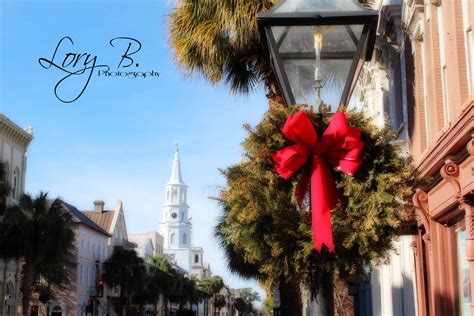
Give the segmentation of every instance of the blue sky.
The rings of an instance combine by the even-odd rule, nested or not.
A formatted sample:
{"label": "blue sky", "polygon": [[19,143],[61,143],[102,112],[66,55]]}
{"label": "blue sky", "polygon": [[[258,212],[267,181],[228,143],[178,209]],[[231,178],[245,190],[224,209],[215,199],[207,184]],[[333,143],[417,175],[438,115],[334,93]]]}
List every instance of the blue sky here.
{"label": "blue sky", "polygon": [[[129,234],[157,230],[161,218],[165,184],[170,175],[175,140],[180,143],[181,160],[184,180],[189,186],[189,203],[193,226],[193,245],[205,247],[205,260],[210,262],[214,273],[222,276],[231,287],[257,286],[255,282],[244,281],[233,275],[227,269],[223,255],[212,236],[213,226],[219,213],[216,203],[208,199],[224,182],[217,169],[238,162],[242,153],[240,144],[245,136],[242,123],[258,123],[267,106],[264,91],[260,89],[248,96],[232,95],[224,86],[212,86],[198,76],[190,78],[184,76],[174,61],[167,36],[167,15],[173,4],[169,1],[0,1],[0,111],[23,128],[32,125],[35,137],[28,151],[27,192],[36,194],[41,190],[50,192],[51,197],[58,196],[81,209],[92,209],[94,199],[103,199],[107,208],[113,208],[119,198],[123,201]],[[63,42],[54,60],[59,65],[67,52],[87,53],[97,57],[97,64],[108,64],[113,72],[126,46],[120,45],[110,46],[109,41],[116,37],[131,37],[141,41],[142,49],[132,57],[140,65],[133,70],[159,72],[161,76],[152,78],[136,78],[98,77],[94,72],[86,89],[79,99],[72,103],[61,103],[54,93],[55,84],[66,75],[53,67],[44,70],[38,62],[39,58],[51,59],[57,44],[65,36],[69,36],[75,43]],[[85,76],[76,76],[60,85],[62,96],[75,96],[84,83]]]}

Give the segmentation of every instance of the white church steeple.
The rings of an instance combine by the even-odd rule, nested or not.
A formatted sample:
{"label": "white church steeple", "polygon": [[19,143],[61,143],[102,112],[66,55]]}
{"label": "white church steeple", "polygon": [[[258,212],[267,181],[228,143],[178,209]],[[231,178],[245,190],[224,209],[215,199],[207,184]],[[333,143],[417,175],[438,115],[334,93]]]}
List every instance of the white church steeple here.
{"label": "white church steeple", "polygon": [[174,256],[179,266],[188,271],[191,269],[191,238],[192,228],[188,213],[189,206],[187,204],[187,185],[184,183],[181,172],[180,160],[178,146],[174,156],[170,178],[165,187],[165,202],[163,206],[163,219],[160,225],[160,232],[163,237],[163,244],[164,252]]}
{"label": "white church steeple", "polygon": [[167,184],[184,184],[181,173],[181,169],[179,155],[179,151],[178,144],[177,146],[173,161],[172,170],[170,178]]}

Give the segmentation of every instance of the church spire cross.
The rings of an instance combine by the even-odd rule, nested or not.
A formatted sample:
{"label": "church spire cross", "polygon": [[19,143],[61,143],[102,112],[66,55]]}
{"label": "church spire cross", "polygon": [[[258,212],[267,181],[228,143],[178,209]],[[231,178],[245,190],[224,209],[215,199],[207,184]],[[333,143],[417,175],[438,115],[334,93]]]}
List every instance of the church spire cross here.
{"label": "church spire cross", "polygon": [[174,143],[176,144],[176,151],[174,157],[172,168],[171,176],[167,184],[184,184],[181,173],[180,161],[179,154],[179,150],[178,143]]}

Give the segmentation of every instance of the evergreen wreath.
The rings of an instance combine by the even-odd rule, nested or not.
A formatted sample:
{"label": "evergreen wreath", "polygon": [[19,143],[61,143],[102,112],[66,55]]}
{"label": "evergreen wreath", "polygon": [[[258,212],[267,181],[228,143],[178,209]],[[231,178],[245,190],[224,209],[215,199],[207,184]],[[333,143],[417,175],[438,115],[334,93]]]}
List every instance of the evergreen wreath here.
{"label": "evergreen wreath", "polygon": [[[289,180],[285,180],[274,170],[275,164],[271,154],[292,143],[282,136],[281,130],[288,116],[308,107],[301,105],[285,107],[272,103],[269,110],[255,128],[245,125],[249,135],[243,143],[244,157],[241,162],[221,171],[227,183],[216,198],[222,207],[222,212],[215,230],[215,234],[226,255],[231,270],[245,277],[256,278],[268,284],[275,284],[282,278],[295,279],[315,290],[321,275],[329,273],[338,279],[347,280],[359,279],[375,259],[385,259],[392,248],[392,242],[406,226],[416,227],[411,200],[413,189],[418,183],[417,176],[410,159],[403,156],[401,148],[392,142],[396,136],[390,128],[380,129],[373,125],[370,118],[357,111],[346,111],[349,125],[359,128],[365,146],[360,156],[365,161],[353,177],[340,172],[332,172],[339,192],[340,204],[331,212],[333,235],[336,251],[332,253],[325,249],[320,253],[315,252],[311,230],[311,217],[308,211],[308,202],[299,209],[294,193],[301,170]],[[323,106],[320,112],[309,111],[308,115],[319,137],[327,127],[332,115]]]}

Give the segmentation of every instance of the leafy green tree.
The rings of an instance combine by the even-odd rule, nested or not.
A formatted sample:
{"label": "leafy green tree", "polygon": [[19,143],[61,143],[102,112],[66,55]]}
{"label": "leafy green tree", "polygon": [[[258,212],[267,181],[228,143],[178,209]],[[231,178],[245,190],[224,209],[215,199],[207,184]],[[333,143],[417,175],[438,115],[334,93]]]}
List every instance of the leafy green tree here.
{"label": "leafy green tree", "polygon": [[133,250],[124,248],[119,246],[115,246],[112,255],[103,263],[103,273],[102,277],[108,286],[120,286],[119,312],[122,316],[124,301],[126,300],[127,311],[130,303],[136,294],[140,294],[140,290],[146,285],[146,269],[145,264],[142,258],[138,257],[137,253]]}
{"label": "leafy green tree", "polygon": [[[244,276],[257,278],[279,288],[283,315],[296,315],[301,313],[300,284],[305,284],[314,292],[324,293],[329,299],[332,294],[331,284],[333,279],[354,280],[359,278],[373,259],[385,257],[392,248],[392,240],[396,237],[403,222],[413,225],[413,210],[410,206],[412,190],[417,184],[416,175],[409,161],[400,155],[400,149],[390,143],[394,134],[388,130],[379,130],[370,123],[370,119],[359,113],[347,112],[349,125],[360,128],[365,147],[361,155],[364,163],[353,178],[338,171],[333,173],[341,198],[340,204],[332,211],[332,227],[337,252],[331,253],[324,249],[320,254],[315,251],[312,239],[310,214],[303,209],[298,208],[294,195],[299,173],[290,181],[286,181],[275,172],[272,153],[292,143],[283,137],[280,131],[289,114],[299,111],[302,106],[294,106],[287,109],[280,106],[272,106],[255,129],[248,127],[249,135],[243,144],[246,157],[243,161],[226,169],[223,173],[227,181],[227,187],[221,191],[218,199],[222,207],[222,215],[216,228],[216,235],[227,256],[230,269]],[[322,134],[331,118],[328,112],[310,112],[308,114],[318,135]]]}
{"label": "leafy green tree", "polygon": [[247,313],[249,308],[246,302],[240,297],[237,297],[235,301],[235,308],[239,311],[239,315],[245,315],[246,311]]}
{"label": "leafy green tree", "polygon": [[239,289],[239,298],[241,298],[245,304],[246,307],[245,312],[252,312],[253,310],[253,302],[258,301],[260,301],[260,297],[258,293],[254,291],[250,288],[242,288],[244,289]]}
{"label": "leafy green tree", "polygon": [[220,294],[215,294],[213,299],[214,311],[215,315],[220,315],[220,312],[222,308],[226,305],[226,299],[224,295]]}
{"label": "leafy green tree", "polygon": [[209,298],[212,297],[212,291],[211,284],[208,278],[203,280],[197,280],[196,289],[199,296],[199,300],[202,300],[204,303],[204,315],[208,315],[208,312]]}
{"label": "leafy green tree", "polygon": [[[217,275],[207,279],[199,280],[196,287],[199,292],[200,296],[204,301],[204,312],[206,316],[209,312],[208,310],[209,304],[209,299],[212,299],[213,303],[215,296],[219,294],[220,290],[224,287],[224,283],[221,277]],[[215,309],[215,304],[213,304],[213,308]]]}
{"label": "leafy green tree", "polygon": [[29,314],[29,303],[32,294],[37,287],[41,285],[40,281],[44,280],[50,287],[54,285],[61,287],[67,287],[71,280],[69,272],[70,268],[76,266],[72,256],[74,236],[72,225],[71,215],[62,207],[62,202],[58,199],[52,201],[47,199],[47,193],[41,193],[34,199],[27,195],[23,195],[20,199],[19,204],[7,208],[3,223],[7,238],[14,241],[18,252],[14,255],[21,260],[22,266],[20,290],[22,295],[23,316]]}

